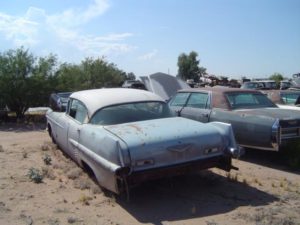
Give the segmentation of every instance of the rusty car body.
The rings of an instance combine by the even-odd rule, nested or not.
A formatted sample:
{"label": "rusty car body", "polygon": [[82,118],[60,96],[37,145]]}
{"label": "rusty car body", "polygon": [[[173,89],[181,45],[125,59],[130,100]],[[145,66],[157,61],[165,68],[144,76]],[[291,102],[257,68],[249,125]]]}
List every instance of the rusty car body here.
{"label": "rusty car body", "polygon": [[232,130],[231,125],[218,122],[206,124],[183,118],[172,117],[167,104],[162,98],[148,91],[143,90],[119,88],[107,88],[74,92],[70,97],[66,112],[56,112],[51,110],[47,112],[47,123],[49,134],[65,153],[81,166],[92,172],[99,184],[106,189],[116,193],[128,191],[130,187],[145,180],[168,176],[173,176],[191,171],[213,167],[218,167],[226,171],[235,168],[231,163],[231,158],[239,156],[240,150],[235,141]]}
{"label": "rusty car body", "polygon": [[300,90],[269,90],[267,91],[263,91],[271,101],[275,103],[279,108],[289,109],[296,110],[300,110]]}
{"label": "rusty car body", "polygon": [[259,91],[233,88],[200,88],[196,89],[180,90],[169,102],[169,106],[175,115],[203,122],[219,121],[231,124],[234,131],[235,137],[238,144],[244,147],[255,148],[265,150],[279,151],[292,140],[300,139],[300,115],[298,111],[278,108],[266,95]]}

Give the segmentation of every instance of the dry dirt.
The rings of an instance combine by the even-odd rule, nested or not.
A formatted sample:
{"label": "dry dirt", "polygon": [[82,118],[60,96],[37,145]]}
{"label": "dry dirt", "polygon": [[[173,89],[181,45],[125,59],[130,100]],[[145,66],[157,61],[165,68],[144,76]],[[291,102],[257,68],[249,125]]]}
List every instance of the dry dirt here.
{"label": "dry dirt", "polygon": [[[10,224],[15,225],[47,224],[51,225],[66,224],[109,224],[113,225],[138,224],[184,224],[188,225],[197,224],[213,225],[226,224],[278,224],[291,225],[300,223],[300,176],[298,172],[288,170],[280,161],[276,155],[269,152],[252,151],[240,160],[234,160],[234,165],[241,169],[228,173],[215,169],[200,172],[196,174],[146,183],[132,190],[130,202],[125,199],[106,194],[75,164],[67,158],[52,144],[44,128],[31,125],[0,125],[0,225]],[[27,176],[31,168],[38,169],[44,177],[41,183],[35,183]]]}

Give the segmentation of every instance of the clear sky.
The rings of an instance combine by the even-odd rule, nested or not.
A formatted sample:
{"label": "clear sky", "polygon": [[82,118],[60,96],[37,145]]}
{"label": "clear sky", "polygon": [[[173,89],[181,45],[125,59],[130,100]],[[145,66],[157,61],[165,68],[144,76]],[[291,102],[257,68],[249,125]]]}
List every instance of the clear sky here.
{"label": "clear sky", "polygon": [[200,65],[207,68],[207,72],[211,74],[228,76],[232,78],[239,78],[244,75],[250,78],[267,77],[276,72],[280,73],[287,77],[300,72],[300,0],[63,0],[51,0],[46,1],[36,0],[1,0],[0,5],[0,52],[23,46],[38,56],[42,56],[52,53],[56,54],[61,62],[78,63],[86,57],[100,57],[105,56],[108,61],[114,63],[121,69],[127,72],[133,72],[138,76],[148,75],[157,72],[169,73],[173,75],[177,74],[177,59],[180,54],[195,51],[199,54]]}

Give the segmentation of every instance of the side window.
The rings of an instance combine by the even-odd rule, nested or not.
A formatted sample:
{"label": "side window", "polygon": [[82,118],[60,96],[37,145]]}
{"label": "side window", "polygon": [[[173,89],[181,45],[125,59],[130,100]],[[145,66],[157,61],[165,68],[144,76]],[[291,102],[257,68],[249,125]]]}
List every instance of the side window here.
{"label": "side window", "polygon": [[190,94],[188,93],[177,93],[176,95],[170,103],[170,106],[184,106]]}
{"label": "side window", "polygon": [[79,101],[75,99],[71,100],[69,109],[68,114],[76,120],[82,123],[84,122],[87,116],[87,110],[83,104]]}
{"label": "side window", "polygon": [[205,108],[207,107],[208,99],[208,93],[192,93],[188,101],[186,106],[188,107],[197,108]]}

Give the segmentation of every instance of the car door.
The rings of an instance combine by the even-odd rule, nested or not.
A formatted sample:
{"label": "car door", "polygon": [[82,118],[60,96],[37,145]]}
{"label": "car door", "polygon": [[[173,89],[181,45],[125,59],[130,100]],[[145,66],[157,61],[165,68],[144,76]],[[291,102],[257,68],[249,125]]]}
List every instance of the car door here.
{"label": "car door", "polygon": [[67,142],[68,148],[67,146],[69,156],[74,160],[78,162],[78,145],[80,137],[80,132],[83,124],[87,121],[88,117],[87,109],[86,108],[84,104],[78,100],[74,99],[71,99],[70,102],[69,106],[67,110],[67,115],[71,118],[68,122]]}
{"label": "car door", "polygon": [[208,122],[211,110],[210,107],[210,94],[207,92],[193,92],[189,97],[186,104],[180,113],[181,116],[187,118],[202,122]]}
{"label": "car door", "polygon": [[180,113],[183,108],[185,105],[190,95],[190,93],[188,92],[179,92],[170,100],[169,104],[168,102],[171,111],[174,116],[180,116]]}

